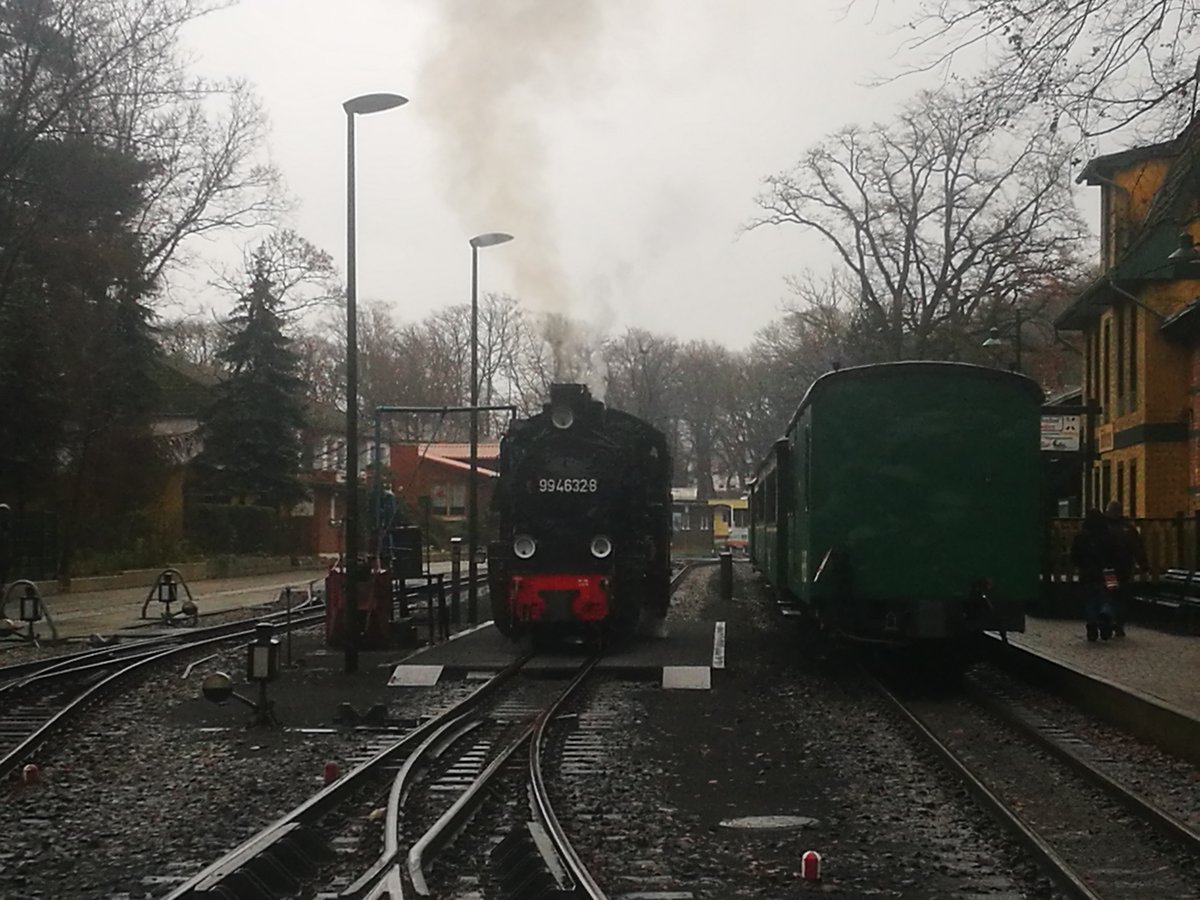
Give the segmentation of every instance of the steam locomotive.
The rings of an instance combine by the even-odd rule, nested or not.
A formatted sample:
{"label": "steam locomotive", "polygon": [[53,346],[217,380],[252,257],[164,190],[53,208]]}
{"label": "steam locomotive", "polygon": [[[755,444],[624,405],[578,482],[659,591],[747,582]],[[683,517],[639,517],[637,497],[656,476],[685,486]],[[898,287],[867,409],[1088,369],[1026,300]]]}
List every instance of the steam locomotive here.
{"label": "steam locomotive", "polygon": [[488,546],[488,580],[495,627],[510,637],[578,638],[601,641],[633,635],[644,615],[653,629],[665,618],[669,599],[671,519],[671,459],[665,435],[647,422],[594,400],[585,384],[552,384],[549,401],[538,415],[512,422],[501,443],[498,479],[492,501],[500,537]]}

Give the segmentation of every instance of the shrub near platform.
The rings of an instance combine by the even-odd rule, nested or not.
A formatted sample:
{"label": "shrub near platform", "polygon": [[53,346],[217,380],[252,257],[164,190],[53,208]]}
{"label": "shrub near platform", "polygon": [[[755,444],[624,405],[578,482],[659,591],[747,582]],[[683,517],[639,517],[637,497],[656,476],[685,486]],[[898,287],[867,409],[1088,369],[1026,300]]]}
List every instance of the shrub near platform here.
{"label": "shrub near platform", "polygon": [[272,507],[202,503],[193,503],[186,508],[184,523],[186,540],[189,546],[206,555],[229,555],[258,554],[291,555],[298,547],[293,520],[282,516]]}

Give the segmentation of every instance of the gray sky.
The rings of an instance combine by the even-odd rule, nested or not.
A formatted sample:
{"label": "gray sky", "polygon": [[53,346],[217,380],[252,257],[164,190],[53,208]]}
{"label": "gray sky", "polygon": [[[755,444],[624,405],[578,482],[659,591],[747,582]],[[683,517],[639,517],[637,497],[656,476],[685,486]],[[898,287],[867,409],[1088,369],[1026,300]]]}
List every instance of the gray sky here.
{"label": "gray sky", "polygon": [[[711,0],[273,0],[245,0],[189,26],[186,37],[197,71],[208,76],[245,76],[253,83],[272,123],[270,153],[300,204],[290,225],[345,265],[345,118],[340,103],[357,94],[388,90],[409,97],[408,106],[356,120],[359,299],[383,299],[407,322],[470,297],[470,235],[485,231],[511,231],[515,242],[480,252],[481,290],[510,292],[533,310],[557,310],[615,333],[632,324],[686,339],[707,338],[738,350],[780,312],[786,274],[829,266],[829,251],[796,229],[768,229],[740,235],[761,178],[791,165],[805,148],[842,124],[885,119],[918,85],[911,80],[879,89],[864,86],[873,74],[888,70],[898,40],[888,23],[822,0],[761,0],[740,4]],[[217,257],[230,252],[216,243],[201,251]],[[174,297],[188,300],[188,289],[180,283]]]}

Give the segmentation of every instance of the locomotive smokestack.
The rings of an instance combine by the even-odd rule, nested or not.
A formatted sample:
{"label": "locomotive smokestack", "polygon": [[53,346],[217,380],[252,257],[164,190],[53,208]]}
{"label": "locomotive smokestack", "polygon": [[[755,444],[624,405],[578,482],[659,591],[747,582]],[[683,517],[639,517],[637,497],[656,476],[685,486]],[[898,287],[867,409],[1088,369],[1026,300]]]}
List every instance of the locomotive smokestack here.
{"label": "locomotive smokestack", "polygon": [[589,388],[585,384],[567,383],[557,383],[550,386],[550,405],[563,404],[576,408],[580,408],[592,400]]}

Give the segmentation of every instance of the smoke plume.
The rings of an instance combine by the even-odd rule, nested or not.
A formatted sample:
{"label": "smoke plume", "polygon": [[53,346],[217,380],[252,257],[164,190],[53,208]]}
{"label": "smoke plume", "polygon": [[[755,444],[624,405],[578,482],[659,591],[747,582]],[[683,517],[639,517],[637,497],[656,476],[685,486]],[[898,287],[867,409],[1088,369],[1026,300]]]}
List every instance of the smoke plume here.
{"label": "smoke plume", "polygon": [[548,160],[542,125],[550,113],[570,109],[570,103],[593,83],[605,11],[613,5],[603,0],[439,0],[439,26],[420,76],[420,109],[434,127],[440,139],[440,175],[451,200],[470,233],[497,230],[513,233],[521,245],[508,250],[506,262],[515,267],[515,289],[523,301],[545,311],[567,312],[571,308],[568,279],[553,225],[553,207],[543,172]]}

